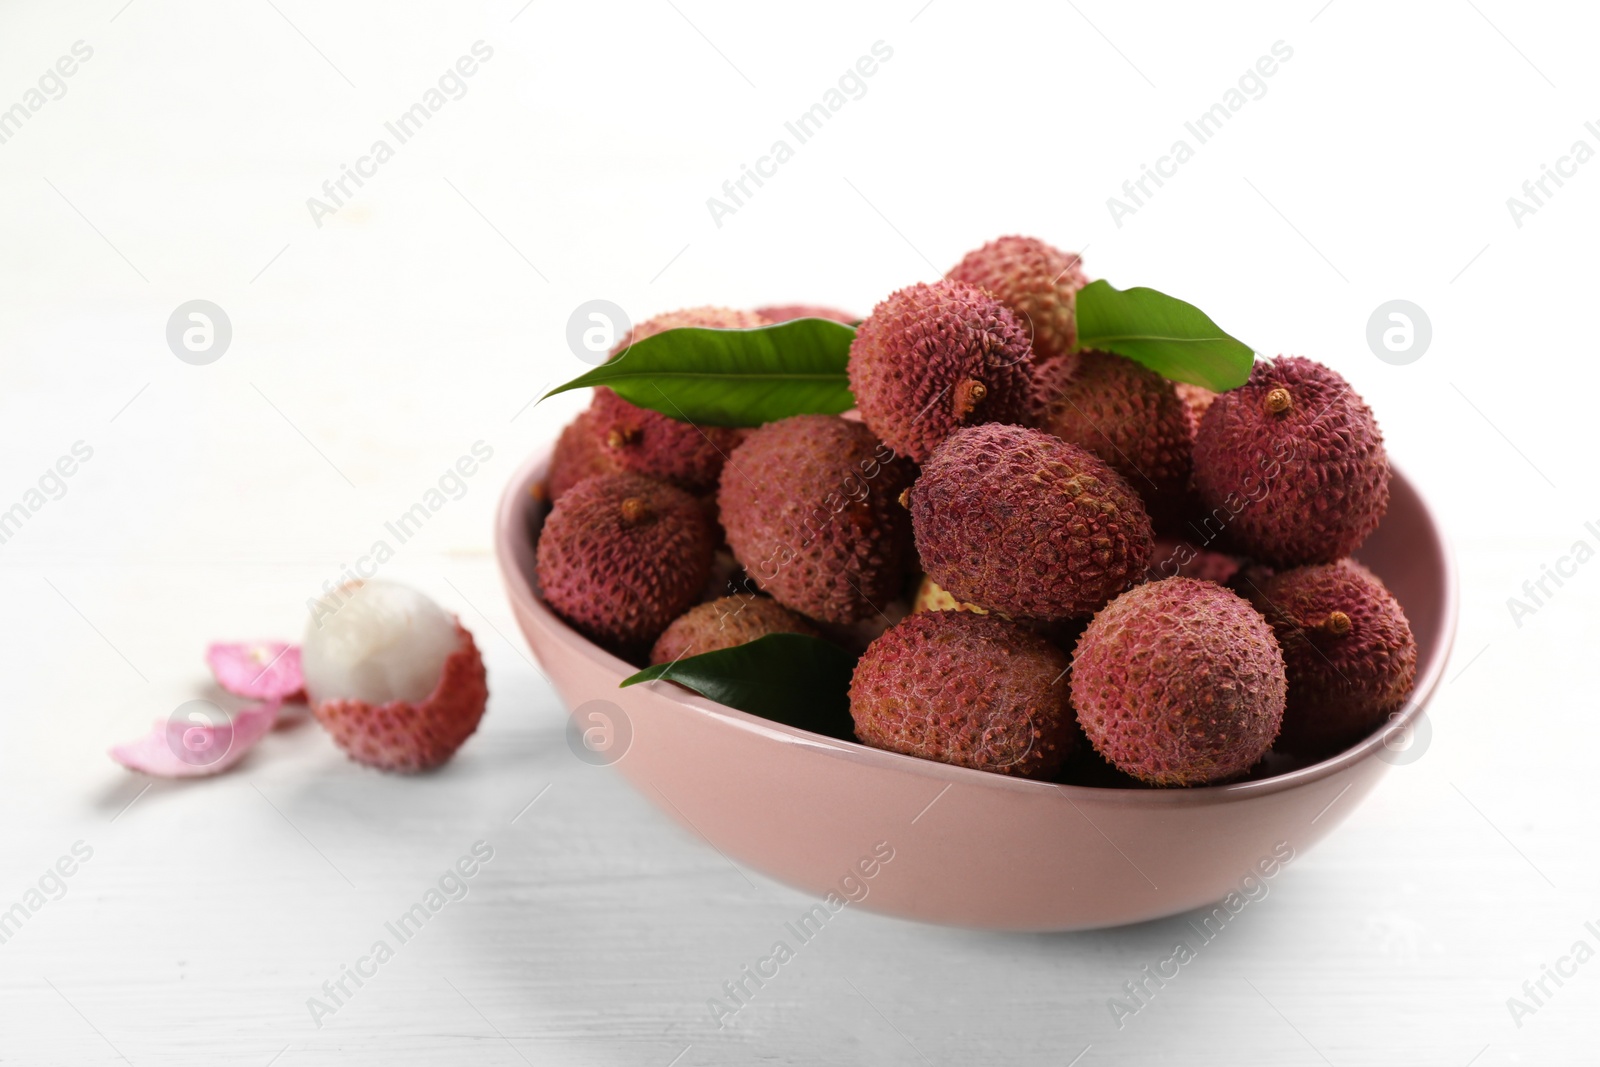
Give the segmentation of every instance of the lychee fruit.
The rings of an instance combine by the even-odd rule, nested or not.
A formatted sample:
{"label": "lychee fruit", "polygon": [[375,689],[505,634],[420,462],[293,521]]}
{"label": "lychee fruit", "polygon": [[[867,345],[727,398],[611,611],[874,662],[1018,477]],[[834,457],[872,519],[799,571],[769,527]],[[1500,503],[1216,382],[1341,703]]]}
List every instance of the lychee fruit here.
{"label": "lychee fruit", "polygon": [[1188,411],[1171,381],[1125,357],[1096,351],[1083,351],[1071,359],[1057,360],[1037,368],[1033,425],[1067,441],[1084,447],[1102,459],[1139,493],[1158,528],[1175,525],[1188,510],[1193,438]]}
{"label": "lychee fruit", "polygon": [[1179,397],[1184,403],[1190,418],[1191,432],[1196,431],[1206,412],[1219,394],[1203,386],[1185,382],[1174,382],[1174,387]]}
{"label": "lychee fruit", "polygon": [[[725,457],[743,437],[743,429],[698,425],[662,412],[632,404],[608,388],[599,387],[587,412],[588,435],[584,440],[574,439],[567,447],[571,460],[564,458],[559,441],[557,461],[553,461],[550,491],[553,500],[578,480],[566,471],[625,471],[665,481],[696,495],[714,491]],[[638,324],[613,348],[610,359],[625,358],[626,349],[639,340],[676,328],[750,329],[769,324],[758,313],[718,307],[697,307],[665,313]]]}
{"label": "lychee fruit", "polygon": [[1279,747],[1299,755],[1329,756],[1370,734],[1402,708],[1415,683],[1418,648],[1406,617],[1397,601],[1373,573],[1348,558],[1332,564],[1313,565],[1283,571],[1247,589],[1246,594],[1272,627],[1283,652],[1289,688]]}
{"label": "lychee fruit", "polygon": [[695,606],[672,622],[656,641],[650,653],[650,662],[654,664],[674,662],[681,658],[735,647],[774,633],[791,633],[820,638],[816,626],[768,597],[735,594]]}
{"label": "lychee fruit", "polygon": [[697,496],[715,490],[725,460],[747,433],[741,428],[700,426],[631,404],[608,388],[598,388],[587,414],[598,461],[618,470],[662,480]]}
{"label": "lychee fruit", "polygon": [[695,327],[717,329],[752,329],[771,324],[769,320],[758,312],[711,306],[699,306],[667,312],[653,317],[633,326],[628,336],[617,343],[610,354],[612,358],[640,340],[673,329]]}
{"label": "lychee fruit", "polygon": [[1077,644],[1073,659],[1071,697],[1078,721],[1094,748],[1119,770],[1155,785],[1193,786],[1226,780],[1248,772],[1270,749],[1284,717],[1286,682],[1284,659],[1270,626],[1247,601],[1222,586],[1198,579],[1172,578],[1137,586],[1111,602],[1095,616]]}
{"label": "lychee fruit", "polygon": [[911,478],[911,466],[892,452],[862,423],[826,415],[799,415],[754,429],[732,454],[722,474],[718,503],[727,541],[752,582],[786,606],[821,622],[845,624],[877,614],[900,593],[910,549],[910,521],[897,499]]}
{"label": "lychee fruit", "polygon": [[591,410],[585,410],[563,429],[554,447],[545,484],[545,498],[552,502],[556,501],[569,489],[584,479],[600,474],[618,473],[621,469],[618,463],[602,449],[594,428],[594,418]]}
{"label": "lychee fruit", "polygon": [[849,325],[860,321],[860,316],[826,306],[795,304],[760,307],[756,309],[756,314],[760,315],[769,322],[775,324],[802,318],[821,318]]}
{"label": "lychee fruit", "polygon": [[1197,546],[1183,539],[1157,536],[1145,580],[1154,581],[1172,577],[1195,578],[1229,586],[1243,565],[1241,560],[1231,555]]}
{"label": "lychee fruit", "polygon": [[1206,511],[1205,524],[1218,527],[1246,555],[1281,567],[1330,562],[1352,553],[1378,525],[1388,505],[1389,466],[1379,429],[1368,407],[1339,374],[1303,356],[1257,362],[1245,386],[1218,396],[1201,421],[1194,446],[1194,483]]}
{"label": "lychee fruit", "polygon": [[921,463],[945,437],[962,426],[993,422],[1020,422],[1026,418],[1032,381],[1032,362],[1027,333],[1015,316],[989,293],[961,282],[942,281],[930,286],[920,283],[895,292],[876,306],[851,343],[848,371],[850,384],[863,419],[876,435],[899,453]]}
{"label": "lychee fruit", "polygon": [[933,453],[908,495],[917,549],[926,574],[957,599],[1017,618],[1056,620],[1089,615],[1143,576],[1154,546],[1150,520],[1138,495],[1105,463],[1086,450],[1037,429],[991,424],[958,430]]}
{"label": "lychee fruit", "polygon": [[1064,252],[1034,237],[1008,236],[995,240],[968,254],[947,274],[947,278],[985,289],[1015,313],[1030,333],[1036,361],[1041,364],[1069,356],[1077,347],[1075,308],[1076,293],[1088,283],[1079,254]]}
{"label": "lychee fruit", "polygon": [[639,475],[617,474],[588,478],[564,494],[547,517],[537,544],[536,571],[546,603],[569,623],[593,639],[626,655],[646,650],[670,622],[696,602],[709,577],[715,538],[701,502],[678,488]]}
{"label": "lychee fruit", "polygon": [[318,602],[303,639],[302,658],[306,689],[315,717],[352,760],[386,771],[413,772],[429,769],[445,762],[478,727],[488,696],[484,663],[470,633],[424,594],[387,580],[347,584]]}
{"label": "lychee fruit", "polygon": [[856,666],[850,689],[850,707],[858,740],[870,746],[965,767],[1034,779],[1052,776],[1074,746],[1075,734],[1068,699],[1068,656],[1024,626],[994,617],[954,611],[936,611],[911,615],[872,643]]}

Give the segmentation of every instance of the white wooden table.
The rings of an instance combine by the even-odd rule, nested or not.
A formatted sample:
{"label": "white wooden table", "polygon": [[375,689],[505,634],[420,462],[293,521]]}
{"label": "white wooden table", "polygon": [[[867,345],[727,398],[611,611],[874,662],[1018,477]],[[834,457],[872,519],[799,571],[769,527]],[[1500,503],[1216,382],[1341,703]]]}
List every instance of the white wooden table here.
{"label": "white wooden table", "polygon": [[[27,913],[0,947],[0,1063],[506,1063],[1537,1064],[1592,1060],[1600,963],[1561,962],[1580,940],[1599,950],[1600,864],[1595,851],[1595,673],[1600,564],[1561,559],[1600,542],[1594,427],[1593,258],[1600,166],[1561,162],[1595,114],[1594,15],[1573,5],[1253,3],[1220,15],[1180,5],[828,4],[769,14],[701,0],[596,9],[512,0],[446,6],[101,0],[0,11],[0,111],[21,104],[0,146],[0,505],[27,511],[0,547],[0,906]],[[1001,936],[918,926],[848,908],[723,1029],[706,1007],[811,901],[721,857],[563,743],[564,710],[525,658],[490,557],[490,516],[503,479],[584,400],[530,400],[585,367],[565,349],[566,316],[584,299],[611,298],[640,317],[676,306],[822,300],[863,312],[894,287],[932,277],[985,238],[1018,230],[1084,249],[1092,274],[1183,295],[1262,349],[1313,354],[1343,371],[1379,412],[1393,454],[1436,500],[1460,552],[1464,616],[1450,679],[1433,704],[1433,741],[1120,1029],[1107,1004],[1180,936],[1182,918],[1078,936]],[[493,697],[481,731],[440,774],[406,780],[355,767],[311,724],[274,733],[235,771],[211,781],[151,784],[114,766],[103,751],[210,688],[200,653],[210,639],[297,635],[305,605],[480,440],[494,455],[382,568],[458,611],[486,651]],[[705,206],[881,40],[893,55],[719,227]],[[1204,144],[1117,222],[1107,206],[1281,40],[1293,51]],[[1408,366],[1380,362],[1364,339],[1372,309],[1396,297],[1420,304],[1433,323],[1430,350]],[[213,364],[180,362],[164,337],[174,308],[200,298],[226,310],[233,340]],[[386,928],[477,843],[493,857],[403,945]],[[386,130],[481,41],[491,50],[402,144]],[[1516,223],[1507,202],[1547,164],[1572,172]],[[344,165],[371,172],[330,214],[307,208]],[[1515,1019],[1506,1002],[1558,964],[1571,973]],[[45,475],[80,442],[93,454],[59,482]],[[369,975],[333,1002],[323,987],[358,965]],[[1546,564],[1568,575],[1528,599]]]}

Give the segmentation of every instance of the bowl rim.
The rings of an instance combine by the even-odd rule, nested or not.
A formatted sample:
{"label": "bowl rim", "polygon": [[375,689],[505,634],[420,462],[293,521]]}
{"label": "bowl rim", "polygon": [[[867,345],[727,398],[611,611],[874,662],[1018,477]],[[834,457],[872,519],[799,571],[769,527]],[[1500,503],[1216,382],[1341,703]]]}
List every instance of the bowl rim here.
{"label": "bowl rim", "polygon": [[[1452,548],[1427,497],[1391,460],[1391,477],[1399,477],[1417,497],[1445,571],[1443,610],[1438,652],[1422,670],[1405,705],[1391,719],[1392,726],[1377,730],[1356,744],[1322,761],[1277,775],[1242,782],[1181,788],[1107,787],[1033,781],[888,751],[792,727],[709,700],[684,688],[654,681],[645,684],[653,694],[735,729],[810,749],[863,766],[889,766],[948,785],[964,783],[1040,796],[1062,793],[1070,800],[1094,800],[1126,804],[1198,806],[1244,801],[1314,784],[1376,757],[1393,731],[1415,723],[1438,688],[1454,650],[1459,605],[1458,572]],[[623,680],[639,669],[578,633],[544,604],[525,575],[517,547],[526,538],[528,512],[541,501],[531,491],[547,470],[554,445],[538,448],[519,466],[502,491],[495,518],[495,554],[512,608],[533,618],[571,654],[581,657]],[[531,560],[532,544],[523,542],[521,554]]]}

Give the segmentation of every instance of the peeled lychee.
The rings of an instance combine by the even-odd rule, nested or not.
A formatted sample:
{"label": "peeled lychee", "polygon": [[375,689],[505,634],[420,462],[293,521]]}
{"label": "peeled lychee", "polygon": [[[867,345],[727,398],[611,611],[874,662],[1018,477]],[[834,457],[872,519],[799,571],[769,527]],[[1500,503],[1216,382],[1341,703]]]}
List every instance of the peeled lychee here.
{"label": "peeled lychee", "polygon": [[1271,628],[1249,603],[1221,585],[1196,579],[1173,578],[1136,586],[1099,611],[1077,643],[1073,659],[1071,697],[1077,720],[1097,752],[1123,772],[1155,785],[1191,786],[1226,780],[1245,773],[1268,752],[1284,718],[1286,691],[1285,662]]}
{"label": "peeled lychee", "polygon": [[1369,408],[1340,375],[1321,364],[1300,356],[1257,362],[1246,385],[1216,397],[1199,425],[1194,448],[1194,483],[1207,513],[1202,521],[1210,533],[1219,531],[1248,556],[1280,567],[1331,562],[1354,551],[1378,525],[1388,506],[1389,468],[1381,434]]}
{"label": "peeled lychee", "polygon": [[948,278],[985,289],[1016,314],[1030,334],[1036,361],[1041,364],[1069,356],[1077,346],[1075,307],[1076,292],[1088,283],[1077,254],[1064,252],[1034,237],[1008,236],[995,240],[968,254],[946,274]]}
{"label": "peeled lychee", "polygon": [[921,613],[931,611],[962,611],[980,614],[988,614],[987,610],[977,605],[959,600],[953,596],[930,577],[923,575],[911,608],[913,613]]}
{"label": "peeled lychee", "polygon": [[1288,680],[1288,699],[1279,747],[1306,756],[1328,756],[1372,733],[1403,706],[1415,683],[1418,649],[1403,609],[1376,576],[1353,560],[1342,560],[1332,564],[1306,566],[1281,572],[1247,588],[1246,595],[1272,626],[1283,652]]}
{"label": "peeled lychee", "polygon": [[910,616],[873,642],[857,664],[850,689],[851,711],[859,741],[874,747],[971,768],[1030,778],[1044,778],[1057,771],[1076,740],[1068,700],[1068,656],[1023,626],[994,617],[954,611],[934,611]]}
{"label": "peeled lychee", "polygon": [[828,415],[799,415],[754,429],[734,453],[723,471],[718,501],[727,541],[752,582],[786,606],[821,622],[845,624],[878,614],[900,593],[910,549],[910,519],[896,501],[910,479],[910,466],[882,444],[864,424]]}
{"label": "peeled lychee", "polygon": [[681,658],[735,647],[773,633],[790,633],[819,637],[818,629],[805,619],[769,598],[751,594],[728,596],[695,606],[670,624],[654,644],[649,658],[652,664],[673,662]]}
{"label": "peeled lychee", "polygon": [[1096,454],[1140,494],[1158,527],[1175,525],[1189,508],[1188,494],[1194,436],[1188,410],[1171,381],[1125,357],[1096,351],[1084,351],[1070,359],[1054,360],[1036,370],[1034,425]]}
{"label": "peeled lychee", "polygon": [[572,488],[558,501],[546,519],[537,545],[537,574],[545,600],[553,610],[589,637],[626,655],[645,651],[669,623],[697,601],[709,577],[714,544],[713,530],[701,502],[678,488],[637,475],[618,474],[593,477]]}
{"label": "peeled lychee", "polygon": [[1001,425],[985,425],[958,430],[932,454],[908,496],[918,552],[926,574],[957,599],[1017,618],[1057,620],[1090,614],[1143,577],[1154,545],[1150,522],[1142,502],[1117,473],[1090,452],[1036,429]]}
{"label": "peeled lychee", "polygon": [[1032,361],[1027,332],[1014,315],[990,294],[963,282],[943,281],[930,286],[920,283],[895,292],[878,305],[858,330],[850,350],[848,376],[863,419],[878,437],[901,454],[921,463],[953,431],[963,426],[993,422],[1020,422],[1026,418],[1032,380]]}
{"label": "peeled lychee", "polygon": [[307,694],[315,716],[352,760],[384,770],[410,772],[424,770],[444,763],[476,729],[487,702],[486,671],[470,633],[426,596],[405,586],[385,581],[366,581],[342,587],[318,603],[303,640],[302,659]]}

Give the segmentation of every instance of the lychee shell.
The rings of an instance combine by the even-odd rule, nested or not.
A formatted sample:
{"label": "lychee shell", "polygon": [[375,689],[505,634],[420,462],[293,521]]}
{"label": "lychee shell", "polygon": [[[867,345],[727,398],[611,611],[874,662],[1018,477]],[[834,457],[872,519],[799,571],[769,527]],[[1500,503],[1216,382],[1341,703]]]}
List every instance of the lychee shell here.
{"label": "lychee shell", "polygon": [[536,570],[544,598],[551,608],[589,637],[627,654],[647,648],[670,622],[696,602],[709,577],[715,538],[702,503],[680,489],[635,474],[617,474],[588,478],[564,494],[547,517],[537,545]]}
{"label": "lychee shell", "polygon": [[752,431],[731,457],[722,475],[718,503],[728,544],[755,585],[791,609],[824,623],[851,623],[877,614],[900,593],[910,549],[910,521],[897,499],[910,477],[910,466],[883,446],[863,423],[825,415],[800,415],[768,424]]}
{"label": "lychee shell", "polygon": [[1142,501],[1112,469],[1090,452],[1037,429],[986,424],[957,431],[929,458],[909,496],[917,550],[926,573],[956,599],[1013,617],[1054,620],[1089,615],[1142,577],[1154,546],[1151,525]]}
{"label": "lychee shell", "polygon": [[[1281,572],[1248,589],[1246,594],[1271,625],[1283,651],[1289,689],[1279,747],[1306,756],[1328,756],[1372,733],[1403,707],[1415,683],[1418,650],[1411,628],[1398,602],[1375,575],[1351,559],[1334,563],[1301,567]],[[1344,616],[1335,622],[1330,618],[1336,611]]]}
{"label": "lychee shell", "polygon": [[966,767],[1029,778],[1045,778],[1057,771],[1076,739],[1067,698],[1067,655],[1022,626],[993,617],[953,611],[935,611],[909,616],[871,644],[855,668],[850,691],[852,715],[858,739],[871,746]]}
{"label": "lychee shell", "polygon": [[1218,782],[1244,774],[1266,754],[1281,729],[1287,689],[1284,660],[1271,628],[1249,603],[1221,585],[1196,579],[1172,578],[1140,585],[1118,597],[1097,614],[1077,643],[1073,660],[1071,695],[1078,722],[1095,749],[1118,769],[1151,784],[1189,786]]}
{"label": "lychee shell", "polygon": [[[1194,451],[1194,483],[1209,517],[1244,554],[1279,567],[1331,562],[1353,552],[1378,525],[1388,506],[1389,466],[1381,434],[1369,408],[1338,373],[1303,356],[1257,362],[1245,386],[1219,395],[1207,410],[1197,432]],[[1287,398],[1287,409],[1275,410]]]}

